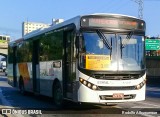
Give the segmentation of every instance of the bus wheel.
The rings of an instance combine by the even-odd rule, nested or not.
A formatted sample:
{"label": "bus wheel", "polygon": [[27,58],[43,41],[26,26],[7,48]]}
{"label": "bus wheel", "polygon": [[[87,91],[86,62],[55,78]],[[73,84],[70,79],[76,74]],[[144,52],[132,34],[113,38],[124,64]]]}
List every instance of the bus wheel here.
{"label": "bus wheel", "polygon": [[57,83],[54,83],[53,88],[53,100],[55,105],[60,108],[63,106],[63,95],[61,86],[59,82],[55,82]]}
{"label": "bus wheel", "polygon": [[20,93],[24,95],[25,94],[25,90],[23,80],[21,79],[19,83],[19,87]]}

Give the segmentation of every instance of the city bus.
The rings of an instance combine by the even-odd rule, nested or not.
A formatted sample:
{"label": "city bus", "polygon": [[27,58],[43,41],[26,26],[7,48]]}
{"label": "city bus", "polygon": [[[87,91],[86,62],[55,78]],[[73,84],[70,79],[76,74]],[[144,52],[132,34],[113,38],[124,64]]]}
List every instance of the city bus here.
{"label": "city bus", "polygon": [[144,39],[146,26],[144,21],[135,17],[117,14],[107,14],[94,14],[78,16],[47,28],[35,31],[26,35],[20,39],[10,42],[8,52],[8,83],[13,86],[19,88],[21,93],[30,92],[51,97],[57,106],[63,105],[64,101],[67,100],[80,103],[94,103],[103,104],[124,102],[139,101],[145,100],[146,78],[145,53]]}

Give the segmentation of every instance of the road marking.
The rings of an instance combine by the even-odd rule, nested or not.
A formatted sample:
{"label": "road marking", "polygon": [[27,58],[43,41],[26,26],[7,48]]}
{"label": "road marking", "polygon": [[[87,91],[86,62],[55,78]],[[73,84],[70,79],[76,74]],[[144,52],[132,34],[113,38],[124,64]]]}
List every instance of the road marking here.
{"label": "road marking", "polygon": [[157,117],[155,116],[149,115],[145,114],[147,115],[139,114],[146,117]]}
{"label": "road marking", "polygon": [[160,88],[154,87],[147,87],[147,89],[145,90],[150,91],[160,91]]}
{"label": "road marking", "polygon": [[[157,107],[154,109],[159,108],[160,108],[160,106],[157,105],[144,102],[136,102],[138,103],[147,105]],[[152,115],[148,114],[142,115],[144,114],[139,114],[146,117],[157,117],[157,115]],[[140,108],[144,109],[144,107],[144,106],[134,106],[131,108]],[[152,108],[150,107],[145,107],[146,108]]]}
{"label": "road marking", "polygon": [[[142,102],[136,102],[138,103],[148,105],[160,108],[160,106],[158,105],[148,103]],[[144,107],[143,106],[143,108],[144,108]]]}

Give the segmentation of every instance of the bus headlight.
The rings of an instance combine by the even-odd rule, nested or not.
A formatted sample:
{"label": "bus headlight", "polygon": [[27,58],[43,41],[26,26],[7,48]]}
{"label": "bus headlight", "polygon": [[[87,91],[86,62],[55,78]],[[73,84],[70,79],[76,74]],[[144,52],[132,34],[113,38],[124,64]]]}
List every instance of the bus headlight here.
{"label": "bus headlight", "polygon": [[93,90],[97,90],[97,86],[95,85],[93,85],[92,88]]}
{"label": "bus headlight", "polygon": [[83,82],[83,79],[82,78],[78,79],[81,81],[79,82]]}
{"label": "bus headlight", "polygon": [[79,81],[84,85],[93,90],[98,90],[98,86],[91,83],[81,78],[79,78]]}
{"label": "bus headlight", "polygon": [[142,86],[138,85],[137,84],[136,89],[140,89],[141,87]]}
{"label": "bus headlight", "polygon": [[91,83],[88,83],[88,85],[87,85],[90,89],[91,87]]}
{"label": "bus headlight", "polygon": [[144,84],[142,83],[144,82],[140,83],[140,85],[142,88]]}
{"label": "bus headlight", "polygon": [[82,84],[87,85],[87,82],[85,81],[82,82],[84,83]]}
{"label": "bus headlight", "polygon": [[140,89],[146,84],[146,79],[144,79],[141,83],[136,86],[135,88],[139,90]]}
{"label": "bus headlight", "polygon": [[145,84],[146,83],[146,79],[144,79],[143,83]]}

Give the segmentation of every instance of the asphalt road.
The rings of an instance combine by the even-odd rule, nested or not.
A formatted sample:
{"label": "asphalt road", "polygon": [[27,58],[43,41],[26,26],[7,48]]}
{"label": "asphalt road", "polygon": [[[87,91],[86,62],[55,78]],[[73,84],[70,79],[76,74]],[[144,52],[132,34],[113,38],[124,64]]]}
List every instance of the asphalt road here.
{"label": "asphalt road", "polygon": [[[155,113],[159,112],[160,114],[160,87],[152,85],[153,86],[147,86],[146,95],[146,99],[145,101],[128,103],[121,103],[117,105],[113,106],[100,105],[80,104],[69,102],[66,105],[63,109],[60,109],[56,108],[52,102],[52,99],[44,96],[34,95],[30,93],[28,93],[25,95],[20,94],[18,90],[8,85],[7,80],[3,73],[0,73],[0,108],[3,109],[11,109],[12,107],[12,112],[15,108],[15,110],[19,110],[24,113],[23,116],[27,116],[25,117],[31,116],[32,113],[27,115],[25,113],[26,111],[31,110],[41,110],[38,112],[43,114],[42,115],[38,115],[38,114],[35,116],[42,116],[67,117],[74,116],[79,117],[77,116],[90,117],[95,117],[99,116],[103,117],[107,116],[112,117],[134,117],[132,116],[140,117],[144,116],[151,117],[160,117],[160,115]],[[154,112],[152,113],[148,113],[146,114],[141,112]],[[21,116],[16,114],[13,116],[19,116],[17,117]]]}

